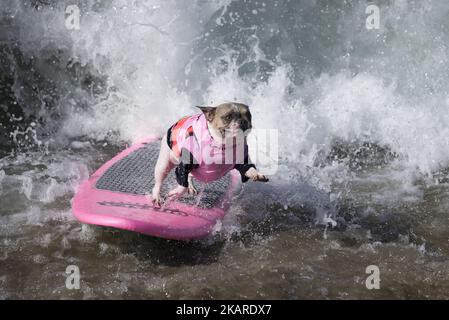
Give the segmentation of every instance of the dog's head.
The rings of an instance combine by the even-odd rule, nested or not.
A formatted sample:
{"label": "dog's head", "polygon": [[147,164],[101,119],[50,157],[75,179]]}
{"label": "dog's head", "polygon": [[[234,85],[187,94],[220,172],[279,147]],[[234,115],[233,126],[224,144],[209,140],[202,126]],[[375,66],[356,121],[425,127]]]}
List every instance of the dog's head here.
{"label": "dog's head", "polygon": [[240,103],[224,103],[214,107],[205,106],[207,107],[198,106],[204,114],[209,124],[215,129],[224,137],[226,135],[235,136],[241,133],[247,133],[252,127],[252,117],[248,106]]}

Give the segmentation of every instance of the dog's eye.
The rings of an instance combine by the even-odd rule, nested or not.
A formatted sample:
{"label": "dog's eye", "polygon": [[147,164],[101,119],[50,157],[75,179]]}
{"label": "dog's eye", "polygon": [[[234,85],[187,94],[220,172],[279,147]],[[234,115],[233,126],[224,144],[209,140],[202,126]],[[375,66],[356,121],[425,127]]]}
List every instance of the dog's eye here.
{"label": "dog's eye", "polygon": [[233,115],[229,114],[225,116],[225,120],[227,121],[231,121],[233,117],[231,116]]}

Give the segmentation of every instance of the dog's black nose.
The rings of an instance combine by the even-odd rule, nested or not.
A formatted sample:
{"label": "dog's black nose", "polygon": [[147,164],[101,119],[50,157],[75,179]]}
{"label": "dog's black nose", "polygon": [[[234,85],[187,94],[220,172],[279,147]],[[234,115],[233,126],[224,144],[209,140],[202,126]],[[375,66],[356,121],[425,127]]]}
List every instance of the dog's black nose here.
{"label": "dog's black nose", "polygon": [[242,131],[245,131],[251,128],[251,126],[247,120],[243,119],[239,119],[239,126]]}

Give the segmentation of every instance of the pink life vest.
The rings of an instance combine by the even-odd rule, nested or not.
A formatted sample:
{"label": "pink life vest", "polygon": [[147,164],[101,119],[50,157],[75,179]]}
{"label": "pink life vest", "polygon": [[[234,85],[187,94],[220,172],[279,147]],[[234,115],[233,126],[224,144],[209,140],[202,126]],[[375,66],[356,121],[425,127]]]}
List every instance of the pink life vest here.
{"label": "pink life vest", "polygon": [[191,172],[194,177],[203,182],[208,182],[216,180],[222,177],[227,173],[234,168],[237,163],[243,163],[248,151],[245,138],[236,139],[232,145],[222,145],[215,142],[210,134],[207,121],[204,114],[202,113],[196,115],[185,117],[178,121],[171,129],[171,137],[172,149],[178,158],[179,156],[182,162],[186,164],[192,161],[182,154],[182,150],[185,149],[194,157],[192,164],[198,164]]}

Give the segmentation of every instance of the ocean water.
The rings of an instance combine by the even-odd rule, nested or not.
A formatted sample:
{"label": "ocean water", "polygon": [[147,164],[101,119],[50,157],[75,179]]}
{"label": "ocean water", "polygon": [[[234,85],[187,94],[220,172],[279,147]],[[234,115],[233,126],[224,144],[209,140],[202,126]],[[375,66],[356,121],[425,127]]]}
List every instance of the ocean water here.
{"label": "ocean water", "polygon": [[[380,20],[379,29],[366,29],[368,1],[266,1],[196,0],[106,1],[6,0],[0,6],[0,298],[62,299],[97,298],[177,299],[181,298],[366,299],[449,298],[449,76],[447,67],[449,56],[449,3],[442,0],[378,1]],[[213,105],[226,101],[241,101],[251,106],[254,129],[274,129],[279,135],[277,167],[268,184],[246,183],[235,197],[230,210],[207,239],[189,242],[168,241],[125,231],[79,224],[71,214],[71,200],[78,186],[103,163],[143,136],[161,134],[180,117],[197,112],[195,105]],[[78,265],[81,275],[80,289],[70,291],[66,286],[68,265]],[[368,290],[366,267],[376,265],[380,273],[380,289]],[[80,13],[79,29],[66,28],[68,5],[76,5]]]}

